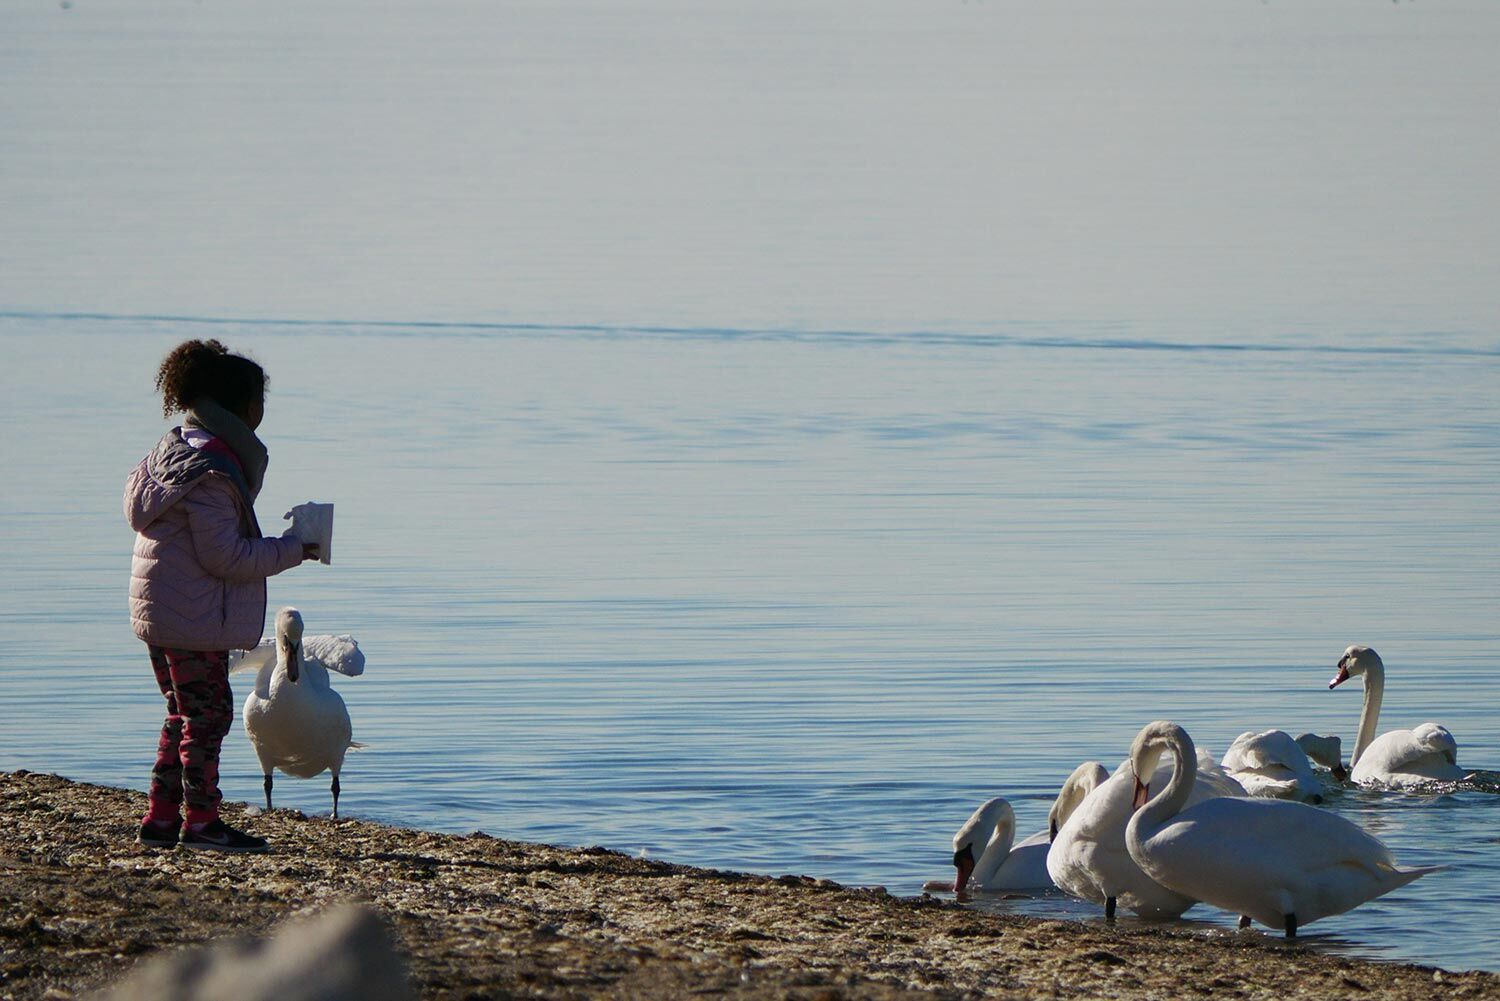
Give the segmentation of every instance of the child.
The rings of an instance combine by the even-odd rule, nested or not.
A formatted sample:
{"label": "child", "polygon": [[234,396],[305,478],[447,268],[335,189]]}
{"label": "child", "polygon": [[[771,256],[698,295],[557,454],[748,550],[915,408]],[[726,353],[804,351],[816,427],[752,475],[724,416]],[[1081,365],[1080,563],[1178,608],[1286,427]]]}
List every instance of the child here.
{"label": "child", "polygon": [[186,340],[165,357],[156,377],[165,415],[184,411],[184,425],[172,428],[128,477],[123,498],[127,521],[136,532],[129,595],[133,630],[146,644],[167,709],[138,840],[143,845],[238,852],[265,851],[268,842],[230,827],[219,819],[218,763],[221,743],[231,724],[235,709],[228,681],[228,650],[253,648],[261,638],[266,612],[266,578],[317,557],[316,548],[290,535],[263,538],[252,507],[266,472],[267,450],[254,433],[263,418],[266,377],[260,366],[214,340]]}

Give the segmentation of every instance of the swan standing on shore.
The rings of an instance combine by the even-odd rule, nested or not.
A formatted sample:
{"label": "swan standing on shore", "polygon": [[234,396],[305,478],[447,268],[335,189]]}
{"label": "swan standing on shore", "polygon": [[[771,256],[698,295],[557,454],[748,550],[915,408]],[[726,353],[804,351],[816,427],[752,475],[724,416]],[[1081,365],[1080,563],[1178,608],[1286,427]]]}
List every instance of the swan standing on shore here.
{"label": "swan standing on shore", "polygon": [[[350,717],[341,696],[330,687],[326,660],[304,656],[303,618],[297,609],[285,606],[276,615],[275,662],[265,659],[266,643],[244,657],[235,669],[246,670],[259,664],[255,686],[246,699],[243,710],[244,726],[263,769],[267,810],[272,808],[273,768],[298,778],[310,778],[328,769],[332,774],[333,817],[338,817],[339,777],[346,751],[353,745]],[[362,674],[364,657],[350,637],[317,637],[320,649],[333,655],[335,667],[343,673]]]}
{"label": "swan standing on shore", "polygon": [[1385,670],[1380,656],[1368,646],[1352,645],[1346,649],[1337,666],[1337,673],[1327,686],[1332,689],[1357,676],[1363,678],[1364,696],[1357,737],[1351,758],[1351,780],[1356,783],[1396,788],[1428,784],[1437,781],[1457,781],[1468,777],[1468,772],[1456,765],[1457,745],[1451,733],[1443,726],[1429,722],[1408,730],[1392,730],[1376,738],[1375,733],[1383,696]]}
{"label": "swan standing on shore", "polygon": [[1098,761],[1087,761],[1080,764],[1063,783],[1048,815],[1049,826],[1048,833],[1049,840],[1055,840],[1059,832],[1085,799],[1108,780],[1109,772]]}
{"label": "swan standing on shore", "polygon": [[[1120,904],[1144,918],[1175,918],[1192,906],[1196,899],[1163,886],[1144,872],[1128,853],[1124,834],[1131,817],[1136,776],[1128,759],[1110,777],[1087,796],[1057,832],[1047,857],[1047,869],[1056,885],[1073,896],[1105,905],[1105,917],[1112,920]],[[1221,770],[1206,753],[1201,755],[1198,767],[1204,778],[1192,790],[1193,802],[1224,796],[1245,797],[1245,788]],[[1170,775],[1165,765],[1151,781],[1151,788],[1160,789]]]}
{"label": "swan standing on shore", "polygon": [[1221,762],[1222,768],[1239,782],[1250,796],[1290,799],[1319,803],[1322,799],[1322,786],[1303,747],[1284,730],[1267,730],[1259,733],[1248,731],[1238,736],[1229,747]]}
{"label": "swan standing on shore", "polygon": [[1156,721],[1143,729],[1132,744],[1130,764],[1136,775],[1154,775],[1164,750],[1172,754],[1171,780],[1154,797],[1138,779],[1135,784],[1135,813],[1127,826],[1126,841],[1131,857],[1153,880],[1174,891],[1241,915],[1240,926],[1246,928],[1252,918],[1293,938],[1298,928],[1322,917],[1341,913],[1393,890],[1443,866],[1401,869],[1382,843],[1345,818],[1304,803],[1265,799],[1214,798],[1189,806],[1197,771],[1195,746],[1186,732],[1175,723]]}

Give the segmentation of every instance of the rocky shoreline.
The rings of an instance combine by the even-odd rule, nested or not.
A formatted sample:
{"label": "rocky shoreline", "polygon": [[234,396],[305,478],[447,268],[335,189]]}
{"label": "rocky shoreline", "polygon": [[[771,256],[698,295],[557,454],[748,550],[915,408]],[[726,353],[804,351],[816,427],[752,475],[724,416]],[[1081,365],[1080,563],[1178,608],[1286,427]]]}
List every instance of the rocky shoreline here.
{"label": "rocky shoreline", "polygon": [[[903,998],[1500,998],[1500,975],[1351,960],[1317,953],[1261,934],[1213,934],[1108,927],[980,913],[931,898],[904,898],[797,876],[767,877],[670,865],[597,849],[566,849],[474,835],[445,835],[279,810],[254,817],[247,826],[272,839],[275,851],[257,857],[143,848],[132,841],[145,796],[24,771],[0,774],[0,999],[67,998],[108,988],[148,956],[233,935],[269,936],[280,923],[349,901],[363,902],[384,920],[402,951],[414,990],[422,998],[792,998],[825,1001]],[[226,804],[226,820],[242,821],[244,805]]]}

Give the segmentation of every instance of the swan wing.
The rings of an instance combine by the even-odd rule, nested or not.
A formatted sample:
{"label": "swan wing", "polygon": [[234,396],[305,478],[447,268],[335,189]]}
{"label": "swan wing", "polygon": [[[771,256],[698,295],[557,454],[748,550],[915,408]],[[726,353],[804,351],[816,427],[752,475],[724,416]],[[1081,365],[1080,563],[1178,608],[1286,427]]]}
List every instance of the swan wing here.
{"label": "swan wing", "polygon": [[365,667],[365,657],[354,638],[346,634],[336,635],[316,635],[303,637],[302,648],[304,661],[318,663],[327,670],[352,677],[362,675]]}
{"label": "swan wing", "polygon": [[1242,734],[1233,742],[1223,758],[1222,766],[1227,772],[1251,771],[1263,772],[1269,769],[1285,768],[1300,771],[1308,760],[1305,752],[1287,732],[1280,730],[1270,730],[1259,733],[1249,732]]}
{"label": "swan wing", "polygon": [[1415,743],[1428,755],[1437,756],[1445,759],[1451,764],[1456,764],[1457,750],[1457,742],[1448,729],[1442,725],[1428,722],[1413,728],[1412,732]]}
{"label": "swan wing", "polygon": [[1248,732],[1239,736],[1224,755],[1223,766],[1250,796],[1288,798],[1310,798],[1319,795],[1320,786],[1305,751],[1288,733],[1279,729],[1257,733]]}
{"label": "swan wing", "polygon": [[1467,775],[1456,763],[1457,743],[1446,728],[1434,723],[1425,723],[1412,730],[1398,730],[1387,732],[1374,740],[1356,762],[1351,776],[1354,781],[1395,785],[1412,784],[1427,781],[1456,781]]}
{"label": "swan wing", "polygon": [[228,659],[230,675],[253,670],[257,671],[266,665],[274,666],[277,658],[276,645],[274,639],[264,639],[255,647],[246,651],[230,650]]}
{"label": "swan wing", "polygon": [[1012,848],[992,878],[983,888],[989,890],[1037,890],[1052,887],[1054,883],[1048,872],[1047,860],[1050,848],[1049,832],[1044,830],[1027,838]]}
{"label": "swan wing", "polygon": [[1214,799],[1185,810],[1142,841],[1137,859],[1148,874],[1165,886],[1225,909],[1247,914],[1269,926],[1280,928],[1287,913],[1295,913],[1301,923],[1342,912],[1414,880],[1432,869],[1401,869],[1383,844],[1343,817],[1300,803],[1272,800]]}

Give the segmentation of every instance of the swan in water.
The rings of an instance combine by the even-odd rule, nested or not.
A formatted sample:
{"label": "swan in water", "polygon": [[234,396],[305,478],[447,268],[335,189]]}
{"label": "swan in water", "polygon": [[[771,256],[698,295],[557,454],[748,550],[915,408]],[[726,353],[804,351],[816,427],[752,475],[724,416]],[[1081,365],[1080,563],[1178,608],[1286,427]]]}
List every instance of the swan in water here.
{"label": "swan in water", "polygon": [[[1058,831],[1047,856],[1047,869],[1056,885],[1074,897],[1104,904],[1106,919],[1113,919],[1118,904],[1144,917],[1169,918],[1180,916],[1196,899],[1164,887],[1145,874],[1129,854],[1125,842],[1125,829],[1131,818],[1135,776],[1128,759],[1112,775],[1085,798]],[[1246,791],[1236,780],[1223,772],[1207,753],[1199,753],[1198,764],[1202,778],[1193,791],[1194,803],[1214,797],[1245,797]],[[1165,765],[1151,781],[1151,788],[1159,789],[1166,783],[1170,773]]]}
{"label": "swan in water", "polygon": [[1046,868],[1046,860],[1051,838],[1083,798],[1109,775],[1098,762],[1086,762],[1078,767],[1063,784],[1049,812],[1049,827],[1014,845],[1016,822],[1013,808],[1004,797],[996,797],[981,805],[957,832],[952,840],[956,877],[953,883],[930,881],[923,886],[924,890],[952,891],[956,893],[1011,890],[1039,891],[1053,888],[1054,884]]}
{"label": "swan in water", "polygon": [[1333,779],[1341,783],[1348,780],[1349,774],[1342,760],[1341,739],[1336,735],[1319,735],[1308,732],[1298,736],[1295,741],[1303,750],[1312,763],[1330,771]]}
{"label": "swan in water", "polygon": [[1320,804],[1322,800],[1322,785],[1302,744],[1280,729],[1258,732],[1248,731],[1239,735],[1231,744],[1221,761],[1221,767],[1239,782],[1250,796],[1302,800]]}
{"label": "swan in water", "polygon": [[1010,804],[1004,797],[996,797],[980,806],[953,838],[956,877],[951,889],[958,894],[977,891],[1020,890],[1041,890],[1053,886],[1044,863],[1049,842],[1046,830],[1038,832],[1015,845],[1016,817]]}
{"label": "swan in water", "polygon": [[[256,682],[243,707],[243,721],[262,768],[267,810],[272,808],[273,768],[298,778],[310,778],[328,769],[332,774],[333,817],[338,817],[339,777],[346,751],[353,746],[351,720],[342,698],[330,687],[326,660],[304,655],[303,618],[297,609],[285,606],[276,613],[275,661],[264,658],[265,643],[241,659],[235,669],[246,670],[258,663]],[[319,648],[347,673],[362,674],[364,658],[350,637],[320,637]]]}
{"label": "swan in water", "polygon": [[1187,732],[1173,722],[1157,721],[1142,729],[1132,745],[1130,763],[1134,774],[1155,776],[1163,751],[1171,753],[1171,777],[1165,788],[1154,794],[1136,780],[1134,802],[1137,809],[1126,829],[1126,841],[1131,858],[1156,882],[1182,895],[1240,914],[1240,927],[1247,927],[1252,918],[1293,938],[1298,928],[1322,917],[1342,913],[1444,866],[1400,869],[1385,845],[1346,818],[1304,803],[1269,799],[1212,798],[1190,806],[1197,771],[1195,747]]}
{"label": "swan in water", "polygon": [[1435,781],[1458,781],[1468,777],[1468,772],[1456,764],[1457,745],[1451,733],[1443,726],[1429,722],[1408,730],[1394,730],[1374,737],[1383,696],[1385,673],[1383,662],[1374,650],[1366,646],[1352,645],[1346,649],[1337,666],[1337,674],[1329,683],[1330,690],[1357,676],[1363,678],[1364,698],[1357,736],[1350,763],[1352,782],[1396,788],[1429,784]]}

